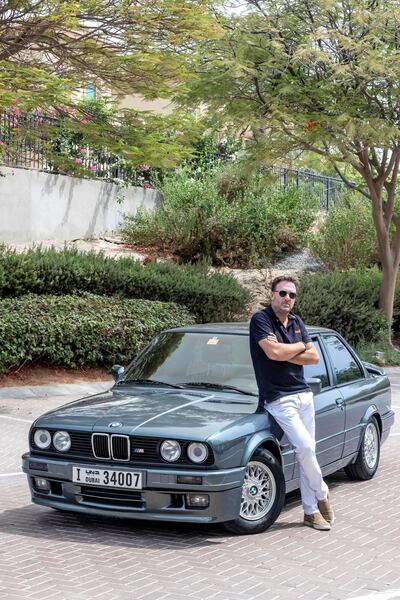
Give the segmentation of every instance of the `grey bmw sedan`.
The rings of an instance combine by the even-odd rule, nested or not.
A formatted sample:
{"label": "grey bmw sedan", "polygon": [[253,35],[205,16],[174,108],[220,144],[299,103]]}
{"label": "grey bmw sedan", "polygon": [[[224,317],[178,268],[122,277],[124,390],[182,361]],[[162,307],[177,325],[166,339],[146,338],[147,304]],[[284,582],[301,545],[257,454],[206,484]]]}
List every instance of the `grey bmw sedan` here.
{"label": "grey bmw sedan", "polygon": [[[23,470],[27,475],[33,502],[51,508],[101,516],[196,523],[223,523],[228,530],[237,533],[258,533],[270,527],[281,513],[286,493],[299,487],[299,468],[293,448],[274,419],[258,407],[257,388],[249,350],[248,323],[224,323],[193,326],[163,331],[125,368],[117,365],[112,368],[115,383],[110,391],[84,398],[42,415],[32,425],[29,436],[30,452],[23,455]],[[332,330],[310,327],[309,332],[320,355],[320,364],[305,366],[305,376],[315,395],[317,455],[324,476],[343,468],[351,479],[368,480],[374,476],[379,464],[381,444],[385,441],[394,422],[389,381],[382,368],[361,361],[354,351],[339,334]]]}

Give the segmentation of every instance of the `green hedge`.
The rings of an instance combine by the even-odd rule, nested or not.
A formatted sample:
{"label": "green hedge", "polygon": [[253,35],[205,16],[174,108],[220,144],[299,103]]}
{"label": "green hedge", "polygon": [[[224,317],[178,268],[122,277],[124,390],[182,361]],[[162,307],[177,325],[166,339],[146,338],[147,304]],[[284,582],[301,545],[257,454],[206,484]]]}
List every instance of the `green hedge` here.
{"label": "green hedge", "polygon": [[[387,321],[383,314],[378,309],[378,303],[381,275],[376,268],[368,271],[358,272],[341,272],[337,271],[326,274],[310,274],[303,277],[300,285],[298,299],[296,306],[298,312],[309,325],[317,325],[335,329],[345,337],[350,343],[355,344],[365,341],[371,342],[380,340],[387,331]],[[400,294],[398,292],[396,301],[399,305]]]}
{"label": "green hedge", "polygon": [[164,329],[193,323],[194,319],[186,309],[173,303],[152,302],[147,300],[132,300],[94,296],[88,294],[80,297],[68,296],[44,296],[29,295],[14,299],[0,300],[0,372],[4,372],[25,363],[34,362],[43,364],[70,367],[103,365],[108,367],[115,363],[127,363],[156,334]]}
{"label": "green hedge", "polygon": [[109,296],[116,295],[127,298],[136,298],[172,302],[186,306],[195,316],[198,322],[206,322],[231,320],[244,313],[249,300],[249,294],[233,277],[222,274],[207,275],[200,267],[183,267],[169,263],[150,263],[144,266],[140,262],[130,258],[117,259],[94,253],[82,253],[74,249],[64,249],[63,251],[35,249],[19,254],[5,247],[0,247],[0,297],[15,297],[29,293],[57,295],[91,293]]}

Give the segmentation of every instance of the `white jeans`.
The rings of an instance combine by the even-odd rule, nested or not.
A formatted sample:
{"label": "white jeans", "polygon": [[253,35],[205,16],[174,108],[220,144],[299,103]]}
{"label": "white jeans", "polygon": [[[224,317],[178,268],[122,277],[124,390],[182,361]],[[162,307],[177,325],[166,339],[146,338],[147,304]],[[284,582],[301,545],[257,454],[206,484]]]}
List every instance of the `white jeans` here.
{"label": "white jeans", "polygon": [[312,514],[319,511],[317,502],[326,498],[329,490],[322,477],[321,470],[315,454],[315,413],[312,392],[301,392],[283,397],[266,405],[266,409],[275,419],[286,435],[290,443],[294,446],[300,467],[300,488],[303,508],[305,514]]}

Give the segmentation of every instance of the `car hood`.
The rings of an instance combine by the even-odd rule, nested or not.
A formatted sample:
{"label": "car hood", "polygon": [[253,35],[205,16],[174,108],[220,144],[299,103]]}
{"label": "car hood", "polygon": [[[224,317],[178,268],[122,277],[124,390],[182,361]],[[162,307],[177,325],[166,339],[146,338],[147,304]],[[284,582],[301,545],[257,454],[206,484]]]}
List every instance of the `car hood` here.
{"label": "car hood", "polygon": [[107,431],[132,435],[172,437],[176,439],[206,439],[210,436],[244,420],[256,412],[258,403],[256,397],[233,393],[229,393],[211,390],[196,390],[148,389],[130,386],[126,389],[115,387],[108,392],[95,395],[71,403],[47,413],[35,421],[34,426],[39,427],[92,431]]}

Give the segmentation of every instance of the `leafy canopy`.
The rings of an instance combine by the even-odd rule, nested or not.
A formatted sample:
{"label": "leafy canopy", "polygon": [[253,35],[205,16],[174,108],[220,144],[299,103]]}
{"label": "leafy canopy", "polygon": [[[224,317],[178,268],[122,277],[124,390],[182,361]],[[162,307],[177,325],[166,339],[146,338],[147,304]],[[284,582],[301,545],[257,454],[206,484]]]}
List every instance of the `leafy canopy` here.
{"label": "leafy canopy", "polygon": [[[197,81],[183,91],[183,97],[190,102],[205,100],[214,118],[250,129],[263,148],[263,158],[276,159],[295,149],[312,150],[323,155],[329,155],[331,161],[357,164],[357,153],[366,147],[383,149],[398,144],[400,111],[400,3],[395,0],[378,1],[354,0],[247,0],[245,14],[240,16],[221,14],[219,20],[225,31],[225,36],[202,46],[196,61]],[[260,144],[256,151],[260,155]]]}
{"label": "leafy canopy", "polygon": [[89,82],[120,93],[137,93],[151,97],[170,96],[171,82],[179,81],[186,72],[185,55],[193,42],[217,34],[218,28],[210,19],[203,0],[147,0],[143,3],[138,0],[85,0],[65,2],[65,0],[9,0],[0,4],[0,108],[18,102],[21,109],[30,110],[41,105],[53,105],[69,98],[71,93]]}

